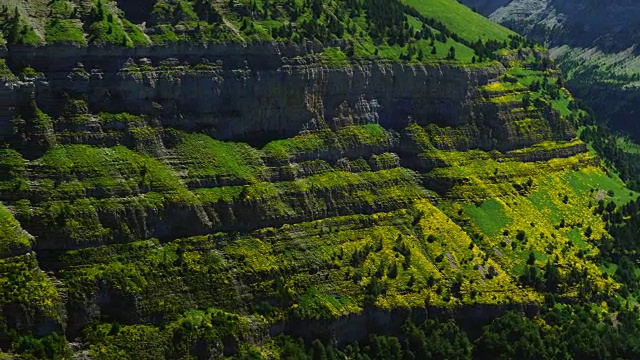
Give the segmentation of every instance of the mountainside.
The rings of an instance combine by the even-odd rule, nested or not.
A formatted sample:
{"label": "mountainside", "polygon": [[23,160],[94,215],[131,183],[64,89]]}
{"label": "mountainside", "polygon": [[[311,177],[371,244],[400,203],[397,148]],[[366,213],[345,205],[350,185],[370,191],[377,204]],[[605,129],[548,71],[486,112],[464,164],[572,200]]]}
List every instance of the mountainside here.
{"label": "mountainside", "polygon": [[37,1],[4,1],[0,26],[6,43],[0,54],[0,342],[0,357],[88,359],[229,358],[337,359],[342,358],[400,359],[521,357],[526,358],[636,356],[640,322],[635,311],[636,280],[634,232],[640,222],[637,197],[576,134],[598,130],[585,125],[589,117],[566,88],[547,51],[452,0],[214,1]]}
{"label": "mountainside", "polygon": [[491,18],[541,43],[549,44],[552,53],[566,77],[568,86],[576,96],[586,100],[600,118],[609,122],[614,129],[628,131],[634,136],[636,140],[640,139],[640,123],[637,118],[640,93],[638,89],[640,78],[640,55],[638,47],[640,40],[640,28],[636,20],[640,14],[640,4],[630,0],[618,0],[607,2],[591,1],[521,0],[465,0],[463,2]]}

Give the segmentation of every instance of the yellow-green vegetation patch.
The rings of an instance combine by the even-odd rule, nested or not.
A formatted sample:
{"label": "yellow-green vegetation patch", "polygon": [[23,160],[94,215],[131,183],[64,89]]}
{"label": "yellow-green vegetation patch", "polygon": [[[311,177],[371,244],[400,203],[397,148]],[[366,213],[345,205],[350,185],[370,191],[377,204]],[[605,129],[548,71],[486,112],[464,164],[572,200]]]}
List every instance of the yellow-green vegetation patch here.
{"label": "yellow-green vegetation patch", "polygon": [[[582,271],[589,274],[590,285],[606,293],[616,289],[618,285],[609,278],[605,278],[595,262],[598,251],[596,241],[608,235],[602,218],[593,215],[597,207],[595,187],[607,188],[616,185],[622,187],[622,183],[607,176],[603,170],[596,166],[582,166],[581,170],[558,169],[554,172],[529,173],[530,178],[523,188],[525,194],[504,192],[492,202],[487,202],[478,207],[453,203],[444,206],[445,211],[464,222],[466,216],[470,221],[468,231],[477,231],[482,235],[478,237],[479,244],[485,251],[494,250],[493,258],[499,264],[513,277],[529,276],[531,267],[537,267],[538,272],[546,271],[543,267],[557,267],[561,277],[569,277],[571,272]],[[567,297],[577,297],[576,289],[565,283],[560,290]],[[458,213],[459,209],[463,210],[462,219]],[[511,219],[506,224],[502,219]],[[489,219],[496,219],[493,224]],[[531,262],[531,255],[535,260]]]}
{"label": "yellow-green vegetation patch", "polygon": [[495,251],[493,247],[478,246],[462,228],[440,210],[426,201],[416,202],[416,207],[422,214],[418,223],[418,228],[422,234],[421,246],[443,275],[453,283],[452,293],[457,297],[453,304],[466,303],[475,303],[498,304],[527,302],[540,300],[540,295],[530,290],[519,288],[514,281],[503,268],[501,253]]}
{"label": "yellow-green vegetation patch", "polygon": [[335,47],[326,47],[321,55],[321,59],[323,63],[330,66],[335,67],[345,66],[349,64],[348,56],[339,48]]}
{"label": "yellow-green vegetation patch", "polygon": [[[603,210],[611,200],[619,204],[636,199],[638,194],[628,191],[618,178],[607,173],[589,153],[583,152],[567,158],[553,158],[547,161],[521,162],[515,155],[554,151],[583,146],[579,140],[567,142],[545,142],[504,155],[498,152],[485,152],[478,150],[463,152],[437,150],[425,140],[423,156],[435,160],[438,167],[426,174],[428,179],[452,184],[443,195],[442,209],[472,235],[473,243],[509,277],[537,289],[545,286],[570,298],[578,296],[578,290],[569,283],[558,285],[551,281],[540,283],[540,274],[557,271],[560,278],[573,278],[577,270],[589,274],[589,286],[608,294],[619,286],[612,279],[605,276],[596,264],[599,239],[609,237],[602,219],[594,214]],[[420,130],[413,134],[420,137]]]}
{"label": "yellow-green vegetation patch", "polygon": [[86,335],[92,344],[88,350],[92,357],[104,359],[134,359],[187,358],[192,355],[193,343],[203,344],[210,351],[222,354],[225,350],[225,346],[237,348],[239,356],[248,357],[247,347],[244,343],[249,342],[252,330],[261,325],[259,321],[213,308],[209,309],[185,312],[182,316],[160,327],[149,325],[121,325],[117,322],[111,323],[103,323],[88,330]]}
{"label": "yellow-green vegetation patch", "polygon": [[336,131],[337,140],[344,146],[351,146],[355,147],[362,146],[378,146],[387,144],[390,140],[390,136],[387,131],[378,124],[367,124],[365,125],[358,125],[342,127]]}
{"label": "yellow-green vegetation patch", "polygon": [[330,150],[328,149],[336,149],[344,151],[351,149],[362,147],[381,148],[390,146],[392,141],[391,135],[383,128],[378,124],[367,124],[363,125],[357,125],[347,126],[340,128],[334,132],[328,129],[304,133],[289,139],[277,140],[270,142],[261,149],[266,159],[281,161],[294,160],[305,155],[319,154]]}
{"label": "yellow-green vegetation patch", "polygon": [[474,146],[472,137],[473,131],[470,125],[466,125],[455,127],[442,127],[435,124],[429,124],[423,128],[425,129],[416,130],[412,130],[413,137],[424,137],[423,146],[426,144],[427,147],[431,147],[431,144],[439,149],[451,149],[468,148]]}
{"label": "yellow-green vegetation patch", "polygon": [[595,168],[588,168],[580,171],[569,172],[565,178],[568,184],[573,188],[579,191],[582,196],[587,197],[591,197],[596,204],[599,200],[613,201],[619,205],[625,204],[638,198],[638,193],[627,189],[622,181],[615,175],[606,173]]}
{"label": "yellow-green vegetation patch", "polygon": [[361,309],[358,305],[353,303],[353,300],[349,297],[341,297],[324,293],[312,286],[300,299],[293,309],[294,314],[299,318],[306,319],[329,319],[336,318],[347,315],[351,313],[357,313]]}
{"label": "yellow-green vegetation patch", "polygon": [[[40,190],[48,192],[50,196],[66,198],[80,197],[90,190],[99,190],[108,194],[127,194],[152,191],[181,194],[188,197],[185,186],[171,169],[155,159],[141,154],[122,146],[118,146],[111,148],[100,148],[84,145],[55,146],[36,161],[42,171],[49,179],[44,180],[39,183]],[[71,185],[75,190],[70,193]],[[57,184],[50,181],[57,180]]]}
{"label": "yellow-green vegetation patch", "polygon": [[560,222],[563,216],[561,211],[556,204],[556,199],[559,195],[553,191],[552,192],[554,182],[552,178],[544,179],[543,177],[540,181],[538,190],[532,192],[528,197],[528,198],[536,209],[556,222]]}
{"label": "yellow-green vegetation patch", "polygon": [[[465,63],[471,63],[475,55],[474,50],[462,44],[451,39],[447,39],[447,41],[443,43],[437,42],[432,46],[427,45],[427,40],[417,41],[418,51],[434,57],[437,59],[450,59]],[[451,49],[455,50],[452,53]]]}
{"label": "yellow-green vegetation patch", "polygon": [[0,202],[0,257],[11,253],[24,251],[30,248],[31,244],[31,239],[25,231],[21,228],[19,223],[9,211]]}
{"label": "yellow-green vegetation patch", "polygon": [[22,213],[22,218],[28,219],[32,216],[40,221],[44,225],[57,230],[63,234],[62,238],[70,240],[77,244],[92,242],[100,242],[109,237],[111,233],[111,229],[104,228],[101,223],[97,211],[97,206],[90,199],[82,198],[74,201],[50,201],[42,203],[32,211],[28,210],[26,214]]}
{"label": "yellow-green vegetation patch", "polygon": [[507,224],[511,221],[505,214],[502,203],[497,199],[493,198],[485,201],[478,205],[468,204],[470,205],[465,206],[465,214],[469,216],[478,227],[488,236],[497,236]]}
{"label": "yellow-green vegetation patch", "polygon": [[480,90],[487,92],[490,94],[498,94],[506,92],[518,92],[527,90],[526,86],[518,82],[503,82],[497,81],[481,87],[480,86]]}
{"label": "yellow-green vegetation patch", "polygon": [[486,152],[479,150],[473,150],[464,152],[454,151],[444,151],[431,149],[423,152],[422,156],[427,159],[432,159],[441,165],[433,170],[426,174],[427,178],[450,182],[452,186],[446,191],[446,196],[461,199],[465,199],[473,202],[493,197],[500,197],[505,194],[512,194],[526,191],[526,185],[531,177],[543,173],[552,173],[569,168],[578,167],[582,164],[587,164],[593,161],[593,157],[587,153],[583,153],[567,158],[555,158],[549,161],[527,162],[522,162],[512,158],[506,158],[499,152]]}
{"label": "yellow-green vegetation patch", "polygon": [[584,145],[584,142],[578,139],[575,139],[570,141],[546,141],[540,142],[529,147],[522,148],[518,149],[508,152],[510,154],[521,154],[534,153],[540,151],[557,151]]}
{"label": "yellow-green vegetation patch", "polygon": [[0,149],[0,171],[5,175],[0,178],[0,190],[8,191],[16,193],[28,190],[29,186],[29,182],[26,178],[26,162],[19,152],[12,149]]}
{"label": "yellow-green vegetation patch", "polygon": [[[499,304],[509,302],[523,303],[540,300],[540,295],[532,291],[519,289],[495,261],[474,244],[464,231],[443,213],[427,201],[418,201],[408,209],[393,212],[330,218],[313,222],[259,230],[230,244],[223,251],[242,262],[237,266],[257,283],[252,285],[245,282],[253,290],[288,294],[296,301],[290,310],[296,317],[308,319],[327,319],[358,312],[368,304],[387,309],[402,307],[411,308],[430,306],[447,307],[470,303]],[[281,274],[271,282],[266,274]]]}
{"label": "yellow-green vegetation patch", "polygon": [[197,134],[181,134],[181,140],[176,147],[181,159],[185,160],[189,177],[193,179],[206,179],[210,178],[216,181],[239,181],[247,183],[257,182],[262,175],[264,167],[257,151],[246,144],[220,141],[205,135]]}
{"label": "yellow-green vegetation patch", "polygon": [[576,246],[580,249],[585,250],[588,248],[583,238],[583,232],[580,228],[576,227],[575,227],[566,233],[566,236],[571,240],[572,244]]}
{"label": "yellow-green vegetation patch", "polygon": [[513,66],[508,69],[508,74],[516,77],[518,82],[525,86],[529,86],[535,81],[542,81],[544,73],[538,70],[525,69],[524,67],[520,66]]}
{"label": "yellow-green vegetation patch", "polygon": [[[558,225],[559,229],[579,227],[584,231],[592,225],[592,239],[599,239],[605,231],[603,221],[598,217],[591,216],[597,207],[599,194],[594,190],[607,176],[602,169],[595,167],[586,167],[578,171],[569,170],[546,177],[542,177],[529,198],[535,198],[539,194],[545,194],[544,200],[540,202],[533,202],[539,211],[546,213],[547,217],[554,221],[559,221]],[[587,181],[578,183],[571,179],[579,179]]]}
{"label": "yellow-green vegetation patch", "polygon": [[64,262],[75,265],[61,272],[60,277],[68,283],[68,293],[70,298],[83,298],[86,294],[100,290],[103,283],[127,296],[139,296],[140,315],[147,318],[161,312],[167,319],[174,319],[184,312],[200,306],[218,306],[228,309],[237,309],[240,305],[238,290],[233,278],[229,276],[231,270],[221,253],[215,250],[217,241],[214,235],[177,240],[161,246],[156,240],[71,251],[64,255]]}
{"label": "yellow-green vegetation patch", "polygon": [[574,112],[570,108],[570,103],[573,99],[567,91],[560,91],[560,97],[554,100],[549,100],[555,110],[557,110],[561,116],[569,116]]}
{"label": "yellow-green vegetation patch", "polygon": [[55,18],[50,20],[46,27],[45,38],[47,42],[52,43],[58,42],[82,45],[86,45],[87,44],[82,27],[82,23],[78,20],[61,19]]}
{"label": "yellow-green vegetation patch", "polygon": [[493,197],[498,198],[506,194],[515,194],[528,191],[530,178],[539,176],[539,174],[551,174],[573,168],[579,168],[594,161],[593,156],[587,153],[580,153],[574,156],[566,158],[554,158],[548,161],[526,162],[519,161],[515,158],[506,157],[497,151],[489,152],[478,150],[473,150],[465,152],[430,149],[423,152],[422,156],[428,159],[432,159],[443,165],[427,173],[426,177],[449,182],[453,185],[447,191],[446,196],[461,199],[465,199],[473,202]]}
{"label": "yellow-green vegetation patch", "polygon": [[530,118],[526,118],[508,123],[506,127],[512,130],[520,139],[524,139],[530,142],[541,142],[552,137],[553,133],[546,118],[538,117],[532,117]]}
{"label": "yellow-green vegetation patch", "polygon": [[264,146],[262,150],[267,157],[279,160],[288,160],[296,155],[314,151],[317,151],[325,146],[325,139],[328,135],[329,131],[325,131],[299,135],[289,139],[277,140],[271,142]]}
{"label": "yellow-green vegetation patch", "polygon": [[514,93],[508,93],[499,96],[490,98],[490,101],[497,104],[509,104],[521,102],[523,96],[522,94]]}
{"label": "yellow-green vegetation patch", "polygon": [[13,257],[5,259],[0,259],[0,306],[11,304],[24,304],[26,307],[26,311],[37,311],[48,319],[61,320],[58,312],[61,300],[58,292],[52,281],[39,267],[34,254],[28,254],[21,256]]}
{"label": "yellow-green vegetation patch", "polygon": [[192,191],[203,203],[209,203],[214,204],[220,202],[231,203],[236,200],[240,198],[245,188],[244,186],[222,186],[224,187],[204,188],[199,188]]}
{"label": "yellow-green vegetation patch", "polygon": [[151,44],[149,39],[142,31],[138,26],[132,23],[126,19],[121,19],[123,28],[128,38],[127,45],[131,44],[135,47],[140,46],[148,46]]}
{"label": "yellow-green vegetation patch", "polygon": [[207,189],[200,189],[194,192],[199,200],[205,204],[214,204],[220,202],[236,204],[255,204],[255,209],[263,212],[269,218],[309,216],[316,217],[320,214],[337,214],[347,212],[367,212],[400,208],[409,204],[416,199],[428,197],[428,191],[420,186],[414,172],[403,167],[373,172],[354,173],[343,171],[326,172],[293,181],[277,182],[261,182],[241,187],[226,187]]}

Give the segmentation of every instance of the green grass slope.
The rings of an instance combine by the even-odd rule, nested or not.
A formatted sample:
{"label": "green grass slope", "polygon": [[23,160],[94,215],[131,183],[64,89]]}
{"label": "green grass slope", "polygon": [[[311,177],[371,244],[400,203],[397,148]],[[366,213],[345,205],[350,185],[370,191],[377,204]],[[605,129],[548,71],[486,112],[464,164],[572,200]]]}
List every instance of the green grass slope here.
{"label": "green grass slope", "polygon": [[402,2],[414,8],[426,16],[438,19],[453,31],[461,35],[462,37],[471,41],[485,40],[509,41],[509,37],[517,35],[516,33],[498,24],[475,12],[468,7],[455,0],[402,0]]}

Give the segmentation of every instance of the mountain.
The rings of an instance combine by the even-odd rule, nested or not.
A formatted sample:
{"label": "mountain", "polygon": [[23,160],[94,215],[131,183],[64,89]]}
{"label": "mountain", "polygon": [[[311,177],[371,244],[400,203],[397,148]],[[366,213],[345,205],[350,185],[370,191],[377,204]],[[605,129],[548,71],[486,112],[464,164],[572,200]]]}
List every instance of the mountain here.
{"label": "mountain", "polygon": [[[197,359],[307,359],[368,358],[372,359],[485,358],[584,358],[637,357],[640,323],[636,309],[638,249],[633,237],[640,225],[639,194],[626,186],[610,162],[596,152],[604,135],[567,89],[546,50],[452,0],[319,0],[205,1],[10,0],[2,3],[0,27],[4,41],[0,62],[0,347],[0,358]],[[592,148],[577,137],[588,133]]]}
{"label": "mountain", "polygon": [[551,53],[555,57],[567,80],[567,85],[576,96],[588,101],[589,105],[601,119],[606,121],[616,130],[630,132],[636,140],[640,139],[640,128],[637,121],[639,92],[638,87],[640,76],[640,55],[638,47],[640,40],[640,30],[636,20],[640,14],[640,3],[628,0],[617,0],[608,2],[594,1],[517,0],[510,1],[495,0],[467,0],[463,2],[493,19],[541,43],[547,44],[552,48]]}

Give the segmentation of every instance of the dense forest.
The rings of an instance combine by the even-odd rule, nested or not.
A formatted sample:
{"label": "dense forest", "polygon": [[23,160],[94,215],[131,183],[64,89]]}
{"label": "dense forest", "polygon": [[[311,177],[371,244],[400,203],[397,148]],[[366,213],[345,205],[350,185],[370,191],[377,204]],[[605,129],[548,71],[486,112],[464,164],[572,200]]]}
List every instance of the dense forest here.
{"label": "dense forest", "polygon": [[510,311],[481,327],[444,317],[436,318],[417,323],[408,321],[397,336],[371,335],[368,340],[339,348],[329,340],[317,339],[308,345],[287,337],[279,337],[277,341],[282,359],[312,359],[335,360],[339,359],[380,360],[441,359],[608,359],[616,358],[627,359],[640,357],[639,319],[637,312],[626,308],[609,309],[617,314],[615,325],[610,314],[594,310],[588,305],[549,304],[549,308],[534,317],[528,317],[518,311]]}

